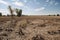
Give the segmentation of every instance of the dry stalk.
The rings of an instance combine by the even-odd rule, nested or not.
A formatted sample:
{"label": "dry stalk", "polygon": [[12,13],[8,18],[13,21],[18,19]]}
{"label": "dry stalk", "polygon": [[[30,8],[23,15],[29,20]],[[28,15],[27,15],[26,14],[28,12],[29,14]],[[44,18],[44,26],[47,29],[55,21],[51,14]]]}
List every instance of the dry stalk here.
{"label": "dry stalk", "polygon": [[13,11],[10,5],[9,8],[11,15],[11,26],[13,26],[13,22],[14,18],[13,15]]}

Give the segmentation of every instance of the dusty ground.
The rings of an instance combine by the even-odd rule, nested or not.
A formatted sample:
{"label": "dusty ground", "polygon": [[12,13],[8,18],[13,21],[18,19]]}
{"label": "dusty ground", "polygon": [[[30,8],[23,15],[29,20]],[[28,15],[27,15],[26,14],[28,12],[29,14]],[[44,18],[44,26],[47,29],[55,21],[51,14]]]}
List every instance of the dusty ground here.
{"label": "dusty ground", "polygon": [[25,16],[23,17],[18,17],[20,18],[16,17],[14,18],[12,23],[10,20],[10,17],[0,17],[0,40],[60,40],[60,16],[31,16],[27,17]]}

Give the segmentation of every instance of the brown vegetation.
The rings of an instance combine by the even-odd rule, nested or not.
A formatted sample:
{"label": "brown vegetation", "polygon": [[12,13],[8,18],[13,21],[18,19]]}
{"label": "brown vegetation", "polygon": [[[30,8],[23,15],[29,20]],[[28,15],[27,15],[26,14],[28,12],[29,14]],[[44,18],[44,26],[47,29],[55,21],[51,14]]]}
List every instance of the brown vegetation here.
{"label": "brown vegetation", "polygon": [[12,18],[8,17],[0,17],[0,40],[60,40],[60,17],[58,16],[23,16],[19,17],[15,17],[13,20],[13,25],[11,25],[11,21],[9,20]]}

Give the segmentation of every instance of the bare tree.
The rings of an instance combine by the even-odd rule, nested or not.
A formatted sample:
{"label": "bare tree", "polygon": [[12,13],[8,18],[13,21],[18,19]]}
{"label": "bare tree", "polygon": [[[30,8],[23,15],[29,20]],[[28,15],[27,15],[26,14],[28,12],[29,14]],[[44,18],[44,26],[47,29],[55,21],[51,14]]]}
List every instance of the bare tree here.
{"label": "bare tree", "polygon": [[13,11],[10,5],[9,8],[11,14],[11,18],[13,18]]}
{"label": "bare tree", "polygon": [[8,8],[11,14],[11,27],[13,25],[13,21],[14,19],[13,15],[13,11],[11,7],[12,6],[8,6]]}

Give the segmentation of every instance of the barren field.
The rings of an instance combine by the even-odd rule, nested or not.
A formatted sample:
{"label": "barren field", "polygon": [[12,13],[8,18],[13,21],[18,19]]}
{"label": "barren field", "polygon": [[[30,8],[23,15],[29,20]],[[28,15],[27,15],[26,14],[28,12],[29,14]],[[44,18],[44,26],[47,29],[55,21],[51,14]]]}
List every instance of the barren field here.
{"label": "barren field", "polygon": [[60,16],[24,16],[20,17],[14,17],[14,19],[12,21],[11,23],[11,18],[9,17],[0,17],[0,40],[60,40]]}

